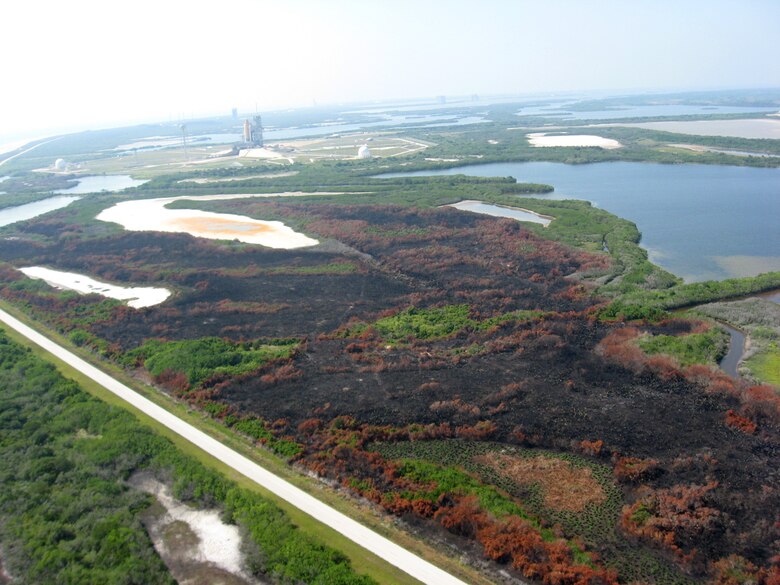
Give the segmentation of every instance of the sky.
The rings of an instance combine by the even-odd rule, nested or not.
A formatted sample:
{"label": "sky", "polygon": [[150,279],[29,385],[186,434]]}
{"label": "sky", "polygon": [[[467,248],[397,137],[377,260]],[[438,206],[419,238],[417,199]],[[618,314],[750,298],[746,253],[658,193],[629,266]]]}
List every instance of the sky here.
{"label": "sky", "polygon": [[717,89],[780,86],[780,34],[780,0],[385,0],[138,0],[114,2],[103,0],[3,0],[0,75],[0,141],[83,129],[229,113],[233,106],[243,112],[364,101],[455,95],[525,94],[567,91]]}

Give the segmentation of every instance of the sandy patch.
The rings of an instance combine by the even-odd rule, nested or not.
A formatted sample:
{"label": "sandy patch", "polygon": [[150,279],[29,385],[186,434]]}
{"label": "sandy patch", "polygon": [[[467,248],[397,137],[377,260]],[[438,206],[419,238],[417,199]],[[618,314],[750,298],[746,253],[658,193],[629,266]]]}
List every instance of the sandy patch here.
{"label": "sandy patch", "polygon": [[71,290],[83,294],[98,294],[110,298],[127,301],[128,306],[135,308],[142,308],[156,305],[165,301],[172,294],[168,289],[151,287],[125,287],[102,282],[80,274],[54,270],[38,266],[18,269],[30,278],[43,280],[51,286],[63,290]]}
{"label": "sandy patch", "polygon": [[541,456],[526,458],[493,452],[474,458],[475,462],[490,467],[502,476],[511,480],[520,485],[538,484],[541,489],[545,505],[552,510],[582,512],[588,504],[599,504],[607,499],[602,487],[592,476],[591,468],[579,468],[564,460]]}
{"label": "sandy patch", "polygon": [[548,133],[531,133],[526,135],[532,147],[599,147],[605,149],[615,149],[623,146],[619,141],[594,135],[548,135]]}
{"label": "sandy patch", "polygon": [[318,241],[295,231],[281,222],[257,220],[245,216],[184,209],[170,209],[165,206],[173,201],[184,200],[210,201],[262,197],[333,195],[342,193],[322,193],[286,192],[284,193],[190,196],[135,200],[122,202],[104,210],[97,215],[98,220],[120,224],[128,231],[155,231],[175,233],[187,233],[194,236],[210,239],[233,240],[275,248],[290,249],[318,245]]}
{"label": "sandy patch", "polygon": [[716,263],[732,277],[743,277],[754,276],[761,273],[776,271],[780,271],[780,256],[759,256],[734,255],[730,256],[714,256],[713,258]]}
{"label": "sandy patch", "polygon": [[202,510],[193,508],[174,498],[168,486],[145,473],[138,473],[128,481],[131,486],[155,497],[161,508],[147,518],[146,523],[154,545],[176,579],[182,584],[254,584],[258,582],[243,569],[244,560],[241,550],[241,536],[237,526],[223,523],[217,510]]}

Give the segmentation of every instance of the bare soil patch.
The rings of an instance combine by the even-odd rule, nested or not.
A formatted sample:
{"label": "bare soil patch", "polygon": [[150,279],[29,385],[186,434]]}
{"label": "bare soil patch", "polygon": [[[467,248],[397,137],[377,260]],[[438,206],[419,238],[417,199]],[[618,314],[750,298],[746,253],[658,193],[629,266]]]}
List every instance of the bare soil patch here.
{"label": "bare soil patch", "polygon": [[606,495],[602,487],[593,477],[590,468],[579,468],[564,460],[543,456],[528,458],[493,452],[473,458],[475,462],[490,467],[503,476],[519,484],[537,484],[541,487],[545,505],[554,510],[580,512],[589,504],[600,504],[606,500]]}

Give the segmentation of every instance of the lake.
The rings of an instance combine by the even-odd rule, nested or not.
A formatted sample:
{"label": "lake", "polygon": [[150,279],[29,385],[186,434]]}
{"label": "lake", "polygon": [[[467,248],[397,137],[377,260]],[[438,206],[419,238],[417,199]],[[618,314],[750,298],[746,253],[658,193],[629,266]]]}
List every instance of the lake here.
{"label": "lake", "polygon": [[442,170],[384,174],[379,177],[390,177],[463,174],[486,177],[514,177],[521,182],[547,183],[555,187],[555,193],[542,197],[589,200],[595,205],[636,223],[642,233],[642,246],[647,249],[652,261],[690,282],[752,275],[780,269],[780,231],[777,226],[780,215],[780,169],[706,165],[665,165],[650,163],[613,162],[577,165],[543,162],[499,163],[465,166]]}

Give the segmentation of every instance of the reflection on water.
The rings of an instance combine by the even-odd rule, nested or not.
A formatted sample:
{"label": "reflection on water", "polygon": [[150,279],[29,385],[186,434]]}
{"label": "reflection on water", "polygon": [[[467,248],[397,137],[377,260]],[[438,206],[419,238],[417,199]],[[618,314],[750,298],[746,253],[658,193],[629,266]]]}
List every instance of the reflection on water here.
{"label": "reflection on water", "polygon": [[729,351],[722,359],[719,364],[721,369],[732,377],[739,378],[738,365],[744,352],[745,340],[745,335],[740,331],[723,323],[719,323],[730,334]]}
{"label": "reflection on water", "polygon": [[55,191],[56,193],[71,194],[81,194],[108,191],[114,192],[128,188],[138,186],[147,182],[146,180],[138,180],[134,179],[128,175],[102,175],[98,176],[86,176],[77,178],[78,183],[72,187]]}
{"label": "reflection on water", "polygon": [[15,207],[11,207],[0,210],[0,227],[12,224],[21,221],[28,220],[51,211],[62,208],[81,198],[74,196],[56,196]]}

